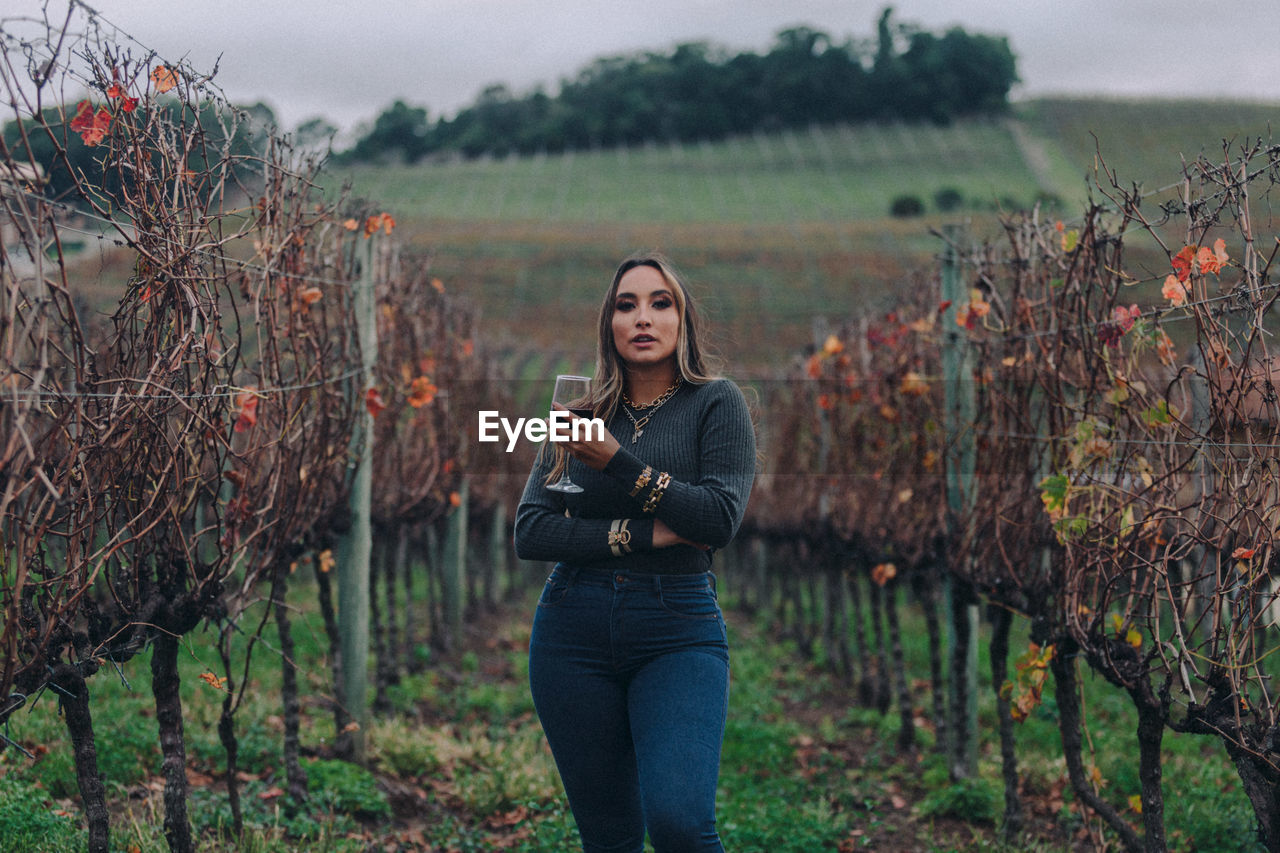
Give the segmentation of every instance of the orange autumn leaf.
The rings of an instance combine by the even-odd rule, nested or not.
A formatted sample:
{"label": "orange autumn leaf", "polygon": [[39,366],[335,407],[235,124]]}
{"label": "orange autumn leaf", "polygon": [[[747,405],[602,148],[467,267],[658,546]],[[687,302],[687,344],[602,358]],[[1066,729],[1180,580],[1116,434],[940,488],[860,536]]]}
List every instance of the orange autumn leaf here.
{"label": "orange autumn leaf", "polygon": [[1232,554],[1232,559],[1243,560],[1247,560],[1252,558],[1256,552],[1256,548],[1247,548],[1239,547],[1234,550]]}
{"label": "orange autumn leaf", "polygon": [[823,345],[823,355],[830,356],[844,351],[844,344],[840,341],[838,337],[833,334],[828,336]]}
{"label": "orange autumn leaf", "polygon": [[1188,245],[1183,247],[1171,260],[1172,267],[1175,271],[1177,278],[1180,282],[1186,282],[1190,276],[1193,264],[1196,258],[1197,249],[1194,246]]}
{"label": "orange autumn leaf", "polygon": [[984,300],[979,291],[974,291],[970,301],[958,308],[956,316],[957,325],[966,329],[974,329],[980,319],[988,315],[990,311],[990,303]]}
{"label": "orange autumn leaf", "polygon": [[815,379],[820,378],[822,371],[821,356],[818,352],[809,357],[806,364],[806,372],[809,377]]}
{"label": "orange autumn leaf", "polygon": [[355,231],[360,227],[359,222],[353,218],[349,218],[344,221],[343,226],[347,231]]}
{"label": "orange autumn leaf", "polygon": [[449,494],[449,500],[450,506],[456,508],[460,506],[462,502],[460,492],[454,491]]}
{"label": "orange autumn leaf", "polygon": [[1187,289],[1182,279],[1174,275],[1168,275],[1165,280],[1162,290],[1162,295],[1175,307],[1182,306],[1186,302],[1188,293]]}
{"label": "orange autumn leaf", "polygon": [[817,401],[819,408],[826,410],[831,410],[834,406],[833,398],[828,394],[820,394]]}
{"label": "orange autumn leaf", "polygon": [[443,294],[445,291],[445,287],[441,279],[437,278],[431,278],[431,285],[438,293]]}
{"label": "orange autumn leaf", "polygon": [[919,374],[913,371],[908,371],[901,380],[899,389],[901,394],[912,396],[922,396],[928,393],[929,387],[928,382]]}
{"label": "orange autumn leaf", "polygon": [[321,573],[329,573],[335,565],[335,559],[331,549],[326,549],[318,554],[318,568]]}
{"label": "orange autumn leaf", "polygon": [[1212,249],[1208,247],[1201,247],[1196,254],[1196,263],[1199,270],[1202,274],[1218,274],[1229,258],[1225,250],[1225,243],[1223,239],[1216,240]]}
{"label": "orange autumn leaf", "polygon": [[438,388],[427,376],[420,376],[412,381],[408,404],[414,408],[420,408],[431,403],[438,392]]}
{"label": "orange autumn leaf", "polygon": [[384,212],[382,213],[368,217],[364,226],[364,236],[368,238],[381,229],[385,233],[389,235],[397,223],[390,214]]}
{"label": "orange autumn leaf", "polygon": [[1229,260],[1228,252],[1226,252],[1224,239],[1218,238],[1214,243],[1213,248],[1215,258],[1219,265],[1225,265]]}
{"label": "orange autumn leaf", "polygon": [[234,431],[239,433],[248,431],[257,424],[257,407],[260,399],[252,389],[238,394],[235,399],[239,412],[234,425]]}
{"label": "orange autumn leaf", "polygon": [[211,672],[204,672],[199,675],[200,679],[216,689],[222,690],[225,686],[226,678],[218,676]]}
{"label": "orange autumn leaf", "polygon": [[177,86],[178,80],[176,73],[171,69],[162,65],[157,67],[150,73],[150,80],[154,84],[156,92],[162,94],[171,90]]}
{"label": "orange autumn leaf", "polygon": [[298,293],[299,299],[303,305],[308,307],[317,301],[322,298],[323,294],[319,287],[307,287]]}
{"label": "orange autumn leaf", "polygon": [[895,564],[891,563],[883,563],[875,566],[872,570],[871,574],[873,582],[882,587],[886,585],[888,581],[894,578],[897,572]]}
{"label": "orange autumn leaf", "polygon": [[461,355],[465,358],[471,357],[474,353],[474,341],[470,338],[462,340],[460,347]]}
{"label": "orange autumn leaf", "polygon": [[377,388],[369,388],[366,392],[365,399],[366,407],[372,417],[377,417],[387,406]]}

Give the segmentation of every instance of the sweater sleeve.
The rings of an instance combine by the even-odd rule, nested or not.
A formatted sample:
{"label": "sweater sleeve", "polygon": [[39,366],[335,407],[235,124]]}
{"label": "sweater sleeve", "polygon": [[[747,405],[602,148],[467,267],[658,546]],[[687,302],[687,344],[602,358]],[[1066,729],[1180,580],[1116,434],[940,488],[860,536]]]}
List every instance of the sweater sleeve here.
{"label": "sweater sleeve", "polygon": [[[615,551],[610,543],[609,533],[615,522],[609,519],[569,517],[560,495],[546,488],[546,478],[551,466],[552,453],[542,452],[533,467],[517,510],[514,528],[514,541],[517,557],[529,560],[594,562],[621,555],[624,550]],[[638,513],[628,523],[630,538],[628,547],[632,551],[645,551],[652,549],[653,519],[640,518]]]}
{"label": "sweater sleeve", "polygon": [[[748,408],[740,390],[732,382],[720,381],[715,393],[701,414],[698,429],[698,452],[700,460],[700,474],[696,482],[687,483],[671,480],[651,510],[652,516],[661,519],[676,533],[689,540],[720,549],[732,539],[744,515],[755,472],[755,435]],[[625,448],[620,448],[605,468],[605,472],[630,489],[642,475],[647,464]],[[660,472],[653,471],[648,485],[636,495],[637,515],[644,514]]]}

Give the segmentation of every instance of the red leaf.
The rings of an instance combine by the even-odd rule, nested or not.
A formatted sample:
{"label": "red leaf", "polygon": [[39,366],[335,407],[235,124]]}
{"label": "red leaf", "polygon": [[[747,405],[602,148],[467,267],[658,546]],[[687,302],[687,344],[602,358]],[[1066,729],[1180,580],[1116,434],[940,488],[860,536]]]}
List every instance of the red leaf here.
{"label": "red leaf", "polygon": [[91,147],[96,145],[104,139],[109,129],[112,117],[110,112],[105,106],[98,109],[95,113],[89,100],[83,100],[77,106],[77,113],[69,125],[72,131],[80,134],[83,141],[86,145]]}
{"label": "red leaf", "polygon": [[1177,275],[1177,279],[1182,282],[1186,282],[1190,276],[1193,262],[1196,257],[1197,250],[1195,246],[1187,245],[1176,255],[1171,260],[1172,266]]}
{"label": "red leaf", "polygon": [[372,417],[376,417],[387,407],[377,388],[369,388],[366,393],[366,407]]}

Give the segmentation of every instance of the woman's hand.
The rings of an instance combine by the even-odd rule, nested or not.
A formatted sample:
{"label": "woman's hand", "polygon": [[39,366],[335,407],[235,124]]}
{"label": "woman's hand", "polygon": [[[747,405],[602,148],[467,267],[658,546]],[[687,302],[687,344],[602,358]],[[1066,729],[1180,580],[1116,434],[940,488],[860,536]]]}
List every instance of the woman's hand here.
{"label": "woman's hand", "polygon": [[656,549],[681,544],[688,545],[704,551],[709,549],[708,545],[692,541],[678,535],[662,520],[656,519],[654,524],[652,545]]}
{"label": "woman's hand", "polygon": [[[599,471],[603,470],[616,452],[620,449],[620,445],[611,433],[604,429],[602,438],[598,440],[590,440],[591,429],[578,429],[579,441],[568,440],[560,442],[569,453],[592,469]],[[568,412],[567,408],[560,403],[552,403],[553,408]],[[571,419],[578,419],[577,415],[570,414]],[[572,429],[566,431],[571,435]]]}

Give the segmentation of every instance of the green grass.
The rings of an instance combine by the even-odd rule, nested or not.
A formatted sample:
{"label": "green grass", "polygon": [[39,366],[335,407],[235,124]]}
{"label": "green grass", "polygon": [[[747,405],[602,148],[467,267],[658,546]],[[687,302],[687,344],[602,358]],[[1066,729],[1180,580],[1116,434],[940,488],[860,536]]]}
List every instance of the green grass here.
{"label": "green grass", "polygon": [[[978,678],[979,777],[962,783],[951,783],[944,765],[933,752],[935,741],[932,725],[915,728],[922,759],[917,763],[896,754],[895,746],[900,720],[895,706],[887,715],[851,703],[819,742],[870,744],[854,777],[853,791],[878,806],[878,814],[899,832],[921,832],[930,820],[942,820],[949,830],[976,829],[982,837],[955,849],[991,849],[1004,808],[997,720],[987,647],[989,635],[984,621],[980,635]],[[1166,731],[1162,749],[1166,829],[1171,849],[1219,851],[1263,850],[1260,845],[1251,846],[1256,819],[1220,739]],[[1034,829],[1011,848],[1058,850],[1083,823],[1068,781],[1061,746],[1053,681],[1049,679],[1043,701],[1028,720],[1015,726],[1024,804]],[[1100,794],[1141,831],[1141,816],[1132,809],[1129,798],[1141,792],[1138,775],[1137,716],[1128,697],[1079,662],[1085,730],[1085,768],[1097,767],[1101,778]],[[902,610],[902,637],[913,706],[923,718],[932,706],[927,680],[929,672],[927,634],[922,614],[912,606]],[[813,706],[835,685],[827,674],[819,642],[814,659],[794,663],[791,678],[780,685],[779,695],[790,708]],[[913,787],[916,798],[909,817],[885,807],[883,790],[895,784]],[[1011,636],[1011,659],[1021,653],[1028,644],[1028,622],[1017,619]],[[773,630],[772,614],[761,612],[756,619],[758,630]],[[728,601],[734,600],[733,575],[729,570],[722,575]],[[1060,814],[1050,815],[1044,810],[1053,802],[1061,802]],[[805,605],[816,615],[815,604],[806,594]],[[817,597],[826,595],[819,583]]]}
{"label": "green grass", "polygon": [[[282,798],[278,659],[264,648],[254,669],[251,695],[236,721],[243,748],[245,839],[230,841],[230,809],[217,781],[224,762],[215,729],[221,694],[196,678],[211,662],[210,634],[193,633],[183,666],[193,825],[207,850],[352,851],[389,843],[468,851],[501,849],[546,853],[571,849],[577,836],[527,690],[528,605],[469,629],[464,650],[436,657],[428,671],[404,678],[392,691],[393,714],[371,721],[367,771],[324,757],[333,736],[333,720],[316,697],[328,688],[310,585],[295,586],[296,636],[305,689],[302,739],[311,800],[301,809]],[[1020,768],[1030,821],[1023,838],[1001,843],[997,828],[1003,806],[993,696],[983,648],[979,704],[979,775],[966,783],[953,783],[933,749],[933,727],[918,725],[916,757],[896,753],[898,716],[857,706],[853,690],[826,671],[820,659],[804,660],[792,642],[776,640],[765,613],[752,622],[730,611],[733,676],[718,803],[721,832],[728,849],[779,853],[880,848],[893,844],[924,850],[1066,851],[1085,824],[1068,786],[1057,733],[1053,692],[1017,732]],[[117,847],[162,852],[159,764],[145,655],[124,667],[128,686],[109,671],[93,678],[94,710]],[[31,763],[10,749],[0,754],[0,837],[31,842],[6,848],[60,853],[82,847],[78,798],[55,702],[43,700],[11,722],[10,735],[41,756]],[[1164,756],[1166,819],[1172,848],[1235,851],[1252,836],[1253,816],[1221,746],[1213,739],[1167,733]],[[1089,749],[1085,763],[1099,767],[1103,795],[1137,824],[1127,799],[1137,792],[1135,719],[1126,697],[1086,671],[1083,678]],[[903,612],[905,650],[916,716],[927,717],[927,648],[921,614],[909,608]],[[720,571],[726,607],[733,601],[733,566]],[[1025,626],[1018,626],[1014,653],[1026,642]]]}
{"label": "green grass", "polygon": [[893,197],[915,193],[930,207],[937,191],[949,187],[958,190],[971,208],[987,209],[1004,200],[1030,205],[1044,188],[1026,162],[1004,121],[968,120],[946,128],[897,124],[824,127],[738,137],[695,145],[666,144],[539,156],[424,161],[414,165],[359,167],[338,174],[350,179],[358,194],[387,205],[413,223],[418,216],[473,221],[605,222],[634,224],[715,223],[787,226],[794,223],[878,219],[888,215]]}
{"label": "green grass", "polygon": [[1178,182],[1182,158],[1189,162],[1202,155],[1215,162],[1223,161],[1225,141],[1232,154],[1238,153],[1241,145],[1251,140],[1271,141],[1271,125],[1280,115],[1280,105],[1224,100],[1094,99],[1066,98],[1044,98],[1018,105],[1018,113],[1039,138],[1051,140],[1058,154],[1080,175],[1092,175],[1096,159],[1117,173],[1122,186],[1138,183],[1147,192]]}

